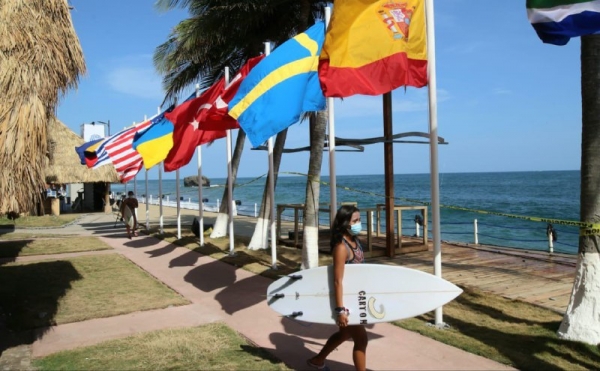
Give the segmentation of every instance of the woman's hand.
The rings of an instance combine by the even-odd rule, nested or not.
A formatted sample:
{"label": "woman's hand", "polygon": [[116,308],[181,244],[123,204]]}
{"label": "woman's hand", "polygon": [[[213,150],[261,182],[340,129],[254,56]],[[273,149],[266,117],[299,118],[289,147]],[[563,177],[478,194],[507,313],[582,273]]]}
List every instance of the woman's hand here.
{"label": "woman's hand", "polygon": [[344,327],[348,326],[348,315],[345,313],[343,313],[338,315],[337,320],[336,322],[339,327]]}

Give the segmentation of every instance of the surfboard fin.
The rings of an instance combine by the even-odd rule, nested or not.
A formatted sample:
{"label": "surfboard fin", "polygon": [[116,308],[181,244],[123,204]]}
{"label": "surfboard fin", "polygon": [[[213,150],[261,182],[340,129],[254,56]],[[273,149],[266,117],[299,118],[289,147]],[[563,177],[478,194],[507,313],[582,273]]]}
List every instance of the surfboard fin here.
{"label": "surfboard fin", "polygon": [[288,277],[293,280],[298,280],[302,279],[302,275],[289,275]]}
{"label": "surfboard fin", "polygon": [[303,312],[301,311],[296,311],[286,317],[290,317],[295,318],[303,315]]}

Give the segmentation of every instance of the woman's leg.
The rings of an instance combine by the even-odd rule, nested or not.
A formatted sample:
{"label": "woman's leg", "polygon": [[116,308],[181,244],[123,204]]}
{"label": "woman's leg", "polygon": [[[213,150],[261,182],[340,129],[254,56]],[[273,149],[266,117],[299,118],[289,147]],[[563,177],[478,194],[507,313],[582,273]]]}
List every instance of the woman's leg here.
{"label": "woman's leg", "polygon": [[351,337],[350,327],[345,327],[343,328],[339,328],[338,332],[334,333],[328,340],[320,352],[314,357],[310,359],[310,362],[315,365],[319,366],[323,365],[327,356],[341,344],[345,341]]}
{"label": "woman's leg", "polygon": [[368,342],[367,332],[364,326],[360,325],[350,326],[348,328],[352,337],[354,342],[353,353],[353,360],[356,370],[366,370],[366,350]]}

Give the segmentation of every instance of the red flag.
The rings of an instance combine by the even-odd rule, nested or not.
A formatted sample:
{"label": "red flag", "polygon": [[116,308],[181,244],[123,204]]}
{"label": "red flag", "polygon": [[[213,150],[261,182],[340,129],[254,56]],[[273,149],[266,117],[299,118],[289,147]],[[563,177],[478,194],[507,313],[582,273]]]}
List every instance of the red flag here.
{"label": "red flag", "polygon": [[220,91],[218,96],[208,104],[201,107],[197,119],[200,123],[201,130],[216,130],[237,129],[240,127],[238,122],[228,114],[228,104],[233,98],[237,92],[241,83],[251,70],[255,66],[266,56],[261,55],[257,57],[249,59],[245,65],[240,69],[236,76],[232,79],[227,87],[224,87],[224,77],[216,83],[220,85]]}
{"label": "red flag", "polygon": [[225,130],[213,131],[207,131],[199,129],[199,123],[197,119],[198,113],[202,106],[214,101],[220,93],[221,89],[217,83],[205,91],[200,97],[189,99],[177,107],[171,112],[165,113],[165,117],[174,124],[173,139],[173,146],[164,161],[164,167],[165,171],[174,171],[184,166],[190,162],[197,146],[207,143],[226,136]]}
{"label": "red flag", "polygon": [[145,121],[135,126],[125,130],[114,136],[110,143],[106,144],[105,148],[119,176],[122,183],[124,183],[134,178],[142,167],[142,159],[140,155],[132,146],[133,138],[137,132],[145,129],[150,125],[150,121]]}

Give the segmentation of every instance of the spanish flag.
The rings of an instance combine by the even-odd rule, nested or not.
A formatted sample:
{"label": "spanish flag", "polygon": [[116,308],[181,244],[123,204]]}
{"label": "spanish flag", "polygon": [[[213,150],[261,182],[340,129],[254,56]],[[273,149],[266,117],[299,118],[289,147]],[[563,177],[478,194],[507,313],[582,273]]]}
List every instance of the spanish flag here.
{"label": "spanish flag", "polygon": [[427,83],[427,64],[425,8],[424,0],[336,0],[334,4],[332,16],[326,35],[324,45],[320,56],[318,73],[322,89],[326,97],[348,97],[356,94],[371,95],[378,95],[389,92],[401,86],[424,87]]}

